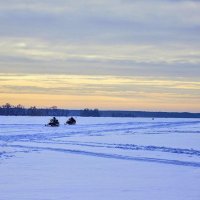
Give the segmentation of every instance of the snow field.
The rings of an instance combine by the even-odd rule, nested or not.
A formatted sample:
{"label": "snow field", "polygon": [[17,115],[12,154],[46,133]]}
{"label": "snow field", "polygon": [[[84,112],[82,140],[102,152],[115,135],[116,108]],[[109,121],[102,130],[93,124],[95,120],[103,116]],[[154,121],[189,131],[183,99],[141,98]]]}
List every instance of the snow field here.
{"label": "snow field", "polygon": [[119,118],[86,118],[76,117],[78,124],[75,126],[65,126],[63,125],[67,118],[60,117],[61,126],[52,128],[43,126],[48,122],[49,117],[6,117],[0,116],[0,200],[59,200],[70,199],[75,200],[79,199],[90,200],[130,199],[141,200],[151,199],[160,200],[200,200],[200,194],[199,188],[200,182],[200,120],[196,119],[169,119]]}

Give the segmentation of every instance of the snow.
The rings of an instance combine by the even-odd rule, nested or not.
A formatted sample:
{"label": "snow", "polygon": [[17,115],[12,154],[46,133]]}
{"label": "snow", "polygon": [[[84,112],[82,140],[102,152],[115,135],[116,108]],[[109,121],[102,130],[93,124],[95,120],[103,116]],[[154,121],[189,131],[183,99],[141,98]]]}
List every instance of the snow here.
{"label": "snow", "polygon": [[157,119],[153,120],[149,118],[85,118],[77,117],[77,125],[73,126],[69,126],[63,125],[68,118],[58,117],[61,127],[44,127],[51,117],[16,117],[0,116],[0,200],[64,200],[68,199],[73,200],[103,200],[117,199],[130,200],[144,200],[148,199],[157,200],[200,200],[200,192],[199,188],[200,182],[200,119]]}

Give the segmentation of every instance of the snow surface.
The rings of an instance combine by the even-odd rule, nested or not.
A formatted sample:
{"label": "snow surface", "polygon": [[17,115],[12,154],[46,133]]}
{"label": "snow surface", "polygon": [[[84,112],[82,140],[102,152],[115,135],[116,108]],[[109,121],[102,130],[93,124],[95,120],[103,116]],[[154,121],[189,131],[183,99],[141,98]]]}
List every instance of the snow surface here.
{"label": "snow surface", "polygon": [[78,124],[74,126],[69,126],[63,125],[67,119],[62,117],[58,118],[61,124],[61,127],[46,127],[43,125],[49,121],[50,117],[14,117],[0,116],[0,200],[104,200],[200,200],[200,119],[157,119],[153,120],[149,118],[86,118],[76,117]]}

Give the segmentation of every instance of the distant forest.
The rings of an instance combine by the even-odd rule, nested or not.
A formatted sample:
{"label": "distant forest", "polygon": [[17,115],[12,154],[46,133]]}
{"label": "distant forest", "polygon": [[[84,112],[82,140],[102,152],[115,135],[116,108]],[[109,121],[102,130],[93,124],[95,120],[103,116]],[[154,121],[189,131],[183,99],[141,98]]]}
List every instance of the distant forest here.
{"label": "distant forest", "polygon": [[82,110],[61,109],[56,107],[57,106],[53,106],[49,108],[38,108],[35,106],[29,107],[31,108],[26,108],[22,105],[19,105],[21,104],[15,106],[10,104],[11,103],[6,103],[5,105],[1,105],[0,108],[0,115],[7,116],[73,116],[94,117],[140,117],[161,118],[200,118],[200,113],[179,112],[157,112],[137,111],[113,111],[107,110],[101,111],[97,109],[90,109],[86,108]]}
{"label": "distant forest", "polygon": [[91,110],[93,109],[76,110],[60,109],[55,106],[53,106],[49,108],[38,108],[35,106],[29,107],[31,108],[26,108],[22,105],[20,104],[15,106],[10,104],[11,103],[7,103],[4,105],[0,106],[0,115],[11,116],[73,116],[86,116],[99,117],[100,115],[99,110],[97,109]]}

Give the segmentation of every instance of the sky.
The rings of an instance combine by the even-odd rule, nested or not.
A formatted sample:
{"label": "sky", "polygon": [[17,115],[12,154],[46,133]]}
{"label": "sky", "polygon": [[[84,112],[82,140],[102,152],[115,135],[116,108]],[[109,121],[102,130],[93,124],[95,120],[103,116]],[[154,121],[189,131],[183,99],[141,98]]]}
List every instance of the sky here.
{"label": "sky", "polygon": [[200,112],[200,7],[200,1],[196,0],[88,0],[6,0],[0,0],[0,105],[8,102],[15,105],[22,104],[27,107],[34,105],[38,107],[47,107],[56,106],[71,109],[94,108],[114,110],[178,111]]}

